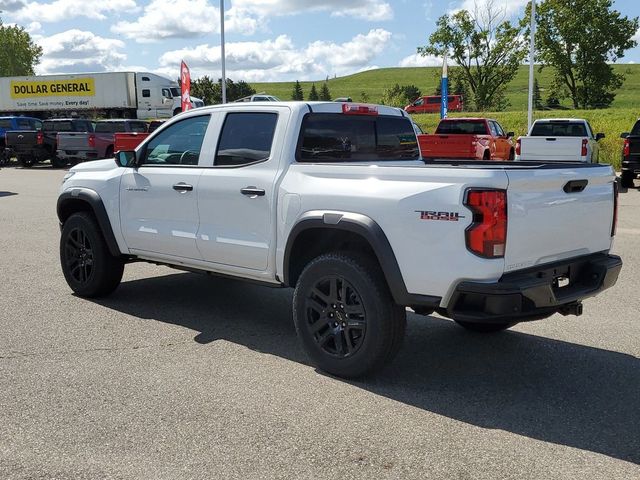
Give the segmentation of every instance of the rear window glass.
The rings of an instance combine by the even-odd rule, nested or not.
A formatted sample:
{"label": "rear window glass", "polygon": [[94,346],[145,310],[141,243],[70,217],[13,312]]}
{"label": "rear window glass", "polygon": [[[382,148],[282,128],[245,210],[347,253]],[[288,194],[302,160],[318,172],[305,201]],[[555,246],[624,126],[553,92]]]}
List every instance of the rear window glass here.
{"label": "rear window glass", "polygon": [[44,131],[67,132],[73,132],[74,130],[73,125],[71,121],[61,121],[57,122],[44,122]]}
{"label": "rear window glass", "polygon": [[[630,131],[631,135],[640,135],[640,121],[637,121],[634,126],[631,132]],[[2,124],[0,123],[0,128],[2,128]],[[0,121],[1,122],[1,119]]]}
{"label": "rear window glass", "polygon": [[17,129],[29,129],[34,128],[34,122],[29,120],[30,119],[17,119],[16,123]]}
{"label": "rear window glass", "polygon": [[98,122],[95,126],[95,133],[118,133],[125,132],[125,126],[124,122]]}
{"label": "rear window glass", "polygon": [[388,116],[359,116],[339,114],[325,114],[320,113],[306,115],[302,128],[302,137],[298,158],[299,162],[333,162],[411,160],[419,159],[420,155],[416,137],[412,123],[408,118]]}
{"label": "rear window glass", "polygon": [[10,119],[0,119],[0,128],[5,129],[11,129],[12,127],[12,123]]}
{"label": "rear window glass", "polygon": [[479,120],[468,120],[464,121],[444,121],[440,123],[436,130],[435,134],[471,134],[482,135],[487,134],[486,122]]}
{"label": "rear window glass", "polygon": [[148,126],[145,122],[130,122],[129,127],[130,127],[130,131],[136,133],[143,133],[147,132]]}
{"label": "rear window glass", "polygon": [[559,122],[539,122],[534,124],[530,136],[561,137],[588,137],[586,130],[585,125],[581,123]]}

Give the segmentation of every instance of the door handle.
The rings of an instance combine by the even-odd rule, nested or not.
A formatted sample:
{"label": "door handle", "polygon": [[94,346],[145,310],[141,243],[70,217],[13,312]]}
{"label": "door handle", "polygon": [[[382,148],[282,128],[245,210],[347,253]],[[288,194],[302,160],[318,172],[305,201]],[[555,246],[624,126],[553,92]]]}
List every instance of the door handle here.
{"label": "door handle", "polygon": [[193,191],[193,185],[185,184],[187,183],[179,182],[181,183],[174,184],[172,188],[177,191],[183,193],[190,191]]}
{"label": "door handle", "polygon": [[250,186],[243,188],[239,191],[244,195],[252,197],[263,196],[266,194],[265,189],[261,189],[254,186]]}

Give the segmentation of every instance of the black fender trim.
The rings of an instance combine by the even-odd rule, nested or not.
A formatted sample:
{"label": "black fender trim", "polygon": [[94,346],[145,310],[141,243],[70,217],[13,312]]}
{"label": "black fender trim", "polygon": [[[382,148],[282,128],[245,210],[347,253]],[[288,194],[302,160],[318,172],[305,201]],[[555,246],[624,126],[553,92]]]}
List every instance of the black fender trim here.
{"label": "black fender trim", "polygon": [[112,229],[110,221],[102,200],[98,193],[93,190],[84,188],[74,188],[61,194],[58,199],[56,209],[58,218],[62,224],[70,215],[66,210],[65,206],[71,203],[80,201],[89,205],[94,215],[103,234],[109,250],[112,255],[117,257],[122,255]]}
{"label": "black fender trim", "polygon": [[327,212],[312,211],[304,214],[290,232],[284,255],[283,271],[284,275],[284,284],[293,288],[289,274],[291,262],[291,252],[298,236],[303,232],[310,229],[336,229],[358,234],[368,242],[375,254],[388,284],[392,295],[396,303],[403,306],[437,308],[441,302],[441,297],[413,294],[408,292],[393,250],[382,228],[373,220],[365,215],[353,213],[331,211]]}

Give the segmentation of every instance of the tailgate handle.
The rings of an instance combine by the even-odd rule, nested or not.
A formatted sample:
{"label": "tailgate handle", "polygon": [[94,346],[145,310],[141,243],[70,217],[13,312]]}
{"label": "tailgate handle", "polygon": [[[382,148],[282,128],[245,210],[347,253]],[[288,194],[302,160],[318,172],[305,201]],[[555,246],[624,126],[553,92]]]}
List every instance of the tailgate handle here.
{"label": "tailgate handle", "polygon": [[566,183],[563,189],[566,193],[579,193],[583,191],[586,187],[588,183],[588,180],[573,180]]}
{"label": "tailgate handle", "polygon": [[546,141],[556,141],[556,138],[546,138]]}

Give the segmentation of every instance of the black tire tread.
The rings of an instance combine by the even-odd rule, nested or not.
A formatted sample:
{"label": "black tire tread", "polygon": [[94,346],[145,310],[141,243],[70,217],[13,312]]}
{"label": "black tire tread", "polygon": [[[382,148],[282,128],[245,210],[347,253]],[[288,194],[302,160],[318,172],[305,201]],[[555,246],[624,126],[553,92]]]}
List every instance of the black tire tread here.
{"label": "black tire tread", "polygon": [[[111,293],[117,288],[121,281],[124,269],[124,262],[121,258],[112,256],[109,250],[101,230],[92,214],[87,212],[78,212],[71,215],[66,221],[63,227],[60,244],[60,257],[63,272],[68,284],[77,295],[88,298],[95,298],[105,296]],[[94,280],[87,285],[79,285],[71,280],[65,269],[64,254],[64,242],[66,233],[76,222],[80,222],[93,242],[95,269]]]}
{"label": "black tire tread", "polygon": [[[320,263],[329,262],[340,262],[357,271],[363,282],[368,284],[374,298],[379,299],[383,310],[382,315],[388,320],[382,323],[383,331],[376,349],[376,354],[362,360],[357,366],[338,370],[331,370],[321,365],[318,366],[330,373],[345,378],[352,378],[366,376],[380,369],[395,357],[402,345],[406,328],[406,310],[394,302],[383,274],[375,259],[362,253],[349,251],[340,251],[323,254],[311,261],[302,272],[294,293],[294,318],[298,317],[297,306],[299,297],[304,294],[301,290],[301,284],[300,279],[303,279],[308,271]],[[300,337],[301,334],[296,321],[296,329]]]}

